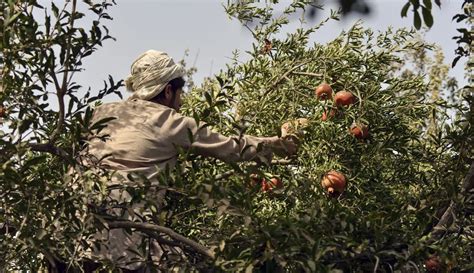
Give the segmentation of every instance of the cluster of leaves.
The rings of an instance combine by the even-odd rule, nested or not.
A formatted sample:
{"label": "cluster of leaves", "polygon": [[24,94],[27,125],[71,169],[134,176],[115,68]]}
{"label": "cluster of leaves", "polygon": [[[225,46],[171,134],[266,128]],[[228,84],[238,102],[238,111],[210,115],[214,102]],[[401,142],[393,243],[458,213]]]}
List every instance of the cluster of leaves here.
{"label": "cluster of leaves", "polygon": [[[413,7],[414,20],[413,23],[416,29],[420,29],[422,24],[422,20],[419,11],[419,9],[421,9],[421,13],[423,17],[423,20],[425,24],[428,28],[431,28],[433,24],[433,17],[431,13],[432,5],[432,1],[430,0],[423,0],[423,5],[422,3],[421,5],[419,0],[409,0],[403,7],[401,13],[401,17],[406,17],[408,11],[410,7]],[[436,5],[440,8],[441,4],[440,0],[435,0]]]}
{"label": "cluster of leaves", "polygon": [[465,0],[462,5],[462,9],[463,13],[456,14],[453,18],[458,23],[462,22],[467,21],[467,27],[458,28],[457,30],[460,36],[454,36],[453,39],[458,43],[458,47],[455,51],[456,55],[457,55],[453,61],[452,66],[454,67],[461,57],[465,57],[469,58],[470,57],[472,41],[473,41],[473,33],[472,29],[473,21],[472,23],[473,2],[472,0]]}
{"label": "cluster of leaves", "polygon": [[[80,71],[83,60],[94,52],[105,41],[111,38],[106,27],[100,26],[101,21],[111,19],[106,10],[115,4],[110,1],[68,1],[59,6],[60,1],[53,1],[44,6],[37,1],[20,1],[10,0],[0,2],[2,38],[0,44],[2,65],[0,103],[3,110],[2,125],[0,133],[0,224],[1,228],[0,241],[0,268],[38,270],[44,259],[49,260],[60,257],[73,263],[81,259],[81,245],[83,238],[94,232],[88,229],[93,220],[87,212],[84,200],[100,199],[103,181],[85,169],[85,180],[71,179],[64,181],[65,174],[70,168],[79,167],[77,157],[83,145],[84,134],[100,128],[100,124],[91,125],[92,110],[90,106],[109,94],[120,94],[117,90],[122,82],[116,82],[110,77],[108,82],[104,82],[104,89],[99,91],[86,90],[72,79],[76,72]],[[84,21],[87,15],[80,10],[86,10],[88,15],[96,19],[91,22]]]}

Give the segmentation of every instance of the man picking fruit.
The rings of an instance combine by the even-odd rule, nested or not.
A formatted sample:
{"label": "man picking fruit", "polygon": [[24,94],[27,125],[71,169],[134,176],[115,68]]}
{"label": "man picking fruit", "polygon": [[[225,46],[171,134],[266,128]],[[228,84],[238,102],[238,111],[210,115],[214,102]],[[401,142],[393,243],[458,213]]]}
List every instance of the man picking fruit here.
{"label": "man picking fruit", "polygon": [[[88,151],[98,162],[99,166],[113,171],[123,177],[109,183],[120,184],[126,182],[127,174],[138,173],[153,181],[163,169],[175,167],[179,149],[184,149],[200,155],[217,158],[226,162],[270,160],[273,152],[283,156],[296,154],[297,145],[290,139],[276,137],[236,136],[228,137],[213,131],[203,124],[197,124],[194,119],[179,114],[185,71],[181,65],[177,64],[164,52],[149,50],[137,58],[131,67],[131,73],[126,80],[126,88],[134,94],[126,101],[103,104],[95,109],[93,121],[98,121],[105,118],[114,117],[100,133],[107,138],[94,137],[89,140]],[[120,229],[111,229],[106,236],[106,246],[96,250],[94,256],[108,260],[121,268],[133,270],[141,268],[148,261],[142,260],[135,253],[138,247],[146,236],[136,231],[130,234]],[[109,197],[113,200],[119,202],[131,200],[130,196],[124,191],[112,191]],[[163,250],[151,242],[150,253],[144,257],[151,255],[153,260],[158,260]],[[130,214],[130,210],[126,210],[128,220],[133,220],[137,218]]]}

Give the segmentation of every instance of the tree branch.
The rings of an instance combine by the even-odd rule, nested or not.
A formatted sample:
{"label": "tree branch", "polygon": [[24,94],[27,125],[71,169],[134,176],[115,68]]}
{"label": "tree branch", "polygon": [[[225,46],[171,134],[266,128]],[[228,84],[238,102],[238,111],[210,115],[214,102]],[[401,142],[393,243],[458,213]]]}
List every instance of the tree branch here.
{"label": "tree branch", "polygon": [[129,221],[125,221],[121,220],[117,221],[113,220],[111,222],[108,218],[108,225],[110,229],[123,228],[134,228],[141,231],[145,232],[157,232],[166,234],[171,237],[171,238],[189,246],[199,253],[209,258],[214,259],[215,255],[213,252],[202,245],[196,242],[173,231],[172,229],[157,225],[146,223],[138,223]]}
{"label": "tree branch", "polygon": [[297,75],[302,75],[316,77],[322,77],[325,75],[316,73],[304,72],[293,71],[290,73]]}
{"label": "tree branch", "polygon": [[[438,240],[445,234],[449,227],[453,224],[454,220],[454,214],[456,207],[455,201],[451,201],[450,204],[445,211],[438,222],[433,228],[430,234],[430,241]],[[474,161],[471,165],[469,170],[463,181],[461,192],[462,195],[468,194],[468,193],[474,186]]]}
{"label": "tree branch", "polygon": [[75,163],[63,149],[57,147],[50,143],[28,143],[27,145],[31,150],[41,152],[46,152],[57,156],[71,164]]}
{"label": "tree branch", "polygon": [[270,87],[263,93],[263,97],[264,97],[274,88],[282,81],[286,78],[287,78],[289,74],[290,74],[295,70],[300,67],[310,62],[308,61],[306,61],[294,66],[284,73],[283,75],[270,85]]}
{"label": "tree branch", "polygon": [[[60,133],[64,124],[65,106],[64,101],[64,97],[66,93],[67,89],[68,81],[67,79],[69,70],[68,70],[71,49],[71,44],[72,34],[68,34],[68,41],[66,45],[66,51],[64,67],[63,78],[61,86],[58,88],[57,79],[55,82],[59,107],[58,118],[58,122],[56,127],[50,139],[50,143],[52,143]],[[73,31],[76,9],[77,0],[73,0],[72,3],[71,15],[69,25],[68,32]]]}

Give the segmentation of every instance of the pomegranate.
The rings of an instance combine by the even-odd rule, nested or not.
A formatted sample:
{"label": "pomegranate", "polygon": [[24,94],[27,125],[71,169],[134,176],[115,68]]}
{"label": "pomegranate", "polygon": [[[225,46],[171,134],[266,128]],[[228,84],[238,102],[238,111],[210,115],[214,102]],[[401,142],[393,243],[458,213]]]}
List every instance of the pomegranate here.
{"label": "pomegranate", "polygon": [[315,93],[318,99],[325,100],[332,99],[332,96],[333,90],[330,85],[326,83],[322,83],[315,89]]}
{"label": "pomegranate", "polygon": [[347,106],[356,102],[356,98],[351,92],[344,90],[336,93],[334,99],[336,107],[337,106]]}
{"label": "pomegranate", "polygon": [[353,124],[350,129],[351,134],[352,134],[358,139],[365,139],[367,138],[369,134],[368,130],[368,126],[367,126],[363,124]]}
{"label": "pomegranate", "polygon": [[442,272],[442,265],[438,257],[436,256],[430,256],[425,262],[425,266],[428,273],[438,273]]}
{"label": "pomegranate", "polygon": [[270,52],[272,48],[272,44],[270,40],[266,39],[264,40],[264,44],[261,50],[262,55],[263,54],[266,54]]}
{"label": "pomegranate", "polygon": [[283,185],[281,180],[275,177],[274,177],[269,180],[268,182],[266,179],[262,179],[261,184],[261,190],[264,192],[271,191],[275,188],[281,188]]}
{"label": "pomegranate", "polygon": [[331,195],[338,195],[342,193],[345,189],[346,185],[346,180],[345,176],[341,173],[337,171],[332,170],[332,171],[327,172],[324,176],[321,182],[322,187]]}

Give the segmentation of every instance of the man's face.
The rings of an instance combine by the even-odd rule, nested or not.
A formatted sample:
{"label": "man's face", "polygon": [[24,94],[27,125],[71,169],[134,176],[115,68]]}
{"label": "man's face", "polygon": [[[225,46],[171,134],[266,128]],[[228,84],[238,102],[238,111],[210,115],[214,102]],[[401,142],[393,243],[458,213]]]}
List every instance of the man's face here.
{"label": "man's face", "polygon": [[171,103],[170,107],[174,109],[178,112],[179,112],[182,102],[181,100],[182,88],[179,88],[174,94],[171,100],[170,105]]}

